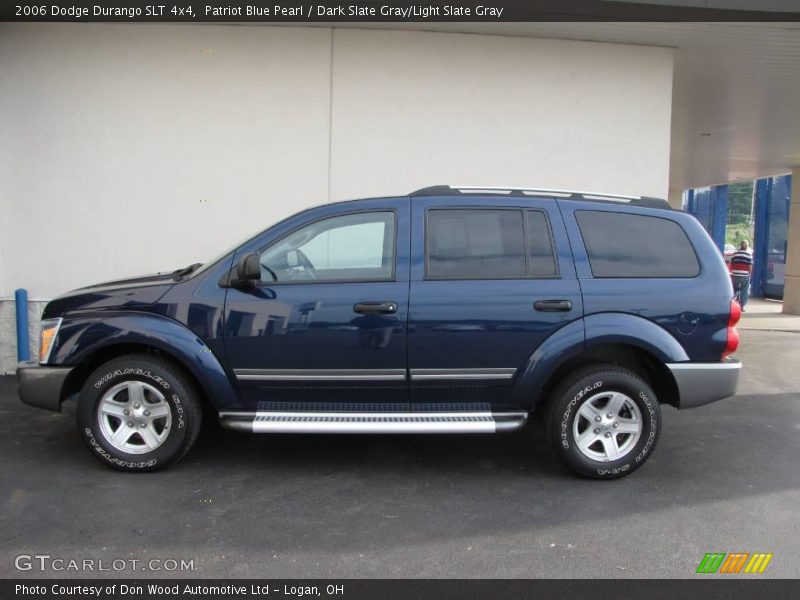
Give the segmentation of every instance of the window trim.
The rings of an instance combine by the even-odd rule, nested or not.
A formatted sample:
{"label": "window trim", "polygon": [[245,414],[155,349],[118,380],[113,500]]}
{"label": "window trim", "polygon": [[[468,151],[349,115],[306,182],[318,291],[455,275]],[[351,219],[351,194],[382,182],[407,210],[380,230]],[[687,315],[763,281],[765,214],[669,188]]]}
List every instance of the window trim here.
{"label": "window trim", "polygon": [[[637,280],[646,279],[673,279],[689,280],[698,278],[703,274],[704,268],[703,264],[689,235],[683,226],[676,220],[664,216],[645,214],[634,212],[611,210],[579,209],[573,210],[573,216],[579,233],[590,271],[592,275],[592,279],[633,279]],[[578,216],[578,214],[583,212],[619,214],[647,218],[658,219],[672,223],[679,228],[685,237],[694,256],[697,264],[697,273],[692,276],[634,276],[630,275],[624,276],[601,276],[595,275],[590,254]]]}
{"label": "window trim", "polygon": [[[525,213],[523,217],[526,248],[526,271],[528,274],[528,278],[535,279],[561,279],[560,269],[556,244],[549,216],[546,210],[537,208],[524,209]],[[536,275],[532,274],[529,267],[530,255],[530,237],[529,232],[528,215],[532,212],[538,212],[543,214],[550,242],[551,252],[551,256],[553,263],[554,271],[552,275]]]}
{"label": "window trim", "polygon": [[[445,206],[431,206],[425,208],[424,225],[424,281],[460,281],[523,280],[544,280],[561,279],[558,257],[555,242],[548,212],[542,208],[532,208],[520,206],[453,205]],[[477,211],[481,210],[502,211],[512,211],[520,213],[523,226],[523,234],[525,265],[525,275],[521,276],[454,277],[439,277],[430,275],[430,256],[429,249],[430,239],[429,212],[434,211],[452,211],[455,210],[463,210]],[[538,212],[543,214],[549,237],[554,267],[554,273],[550,275],[533,275],[530,271],[530,246],[527,212]]]}
{"label": "window trim", "polygon": [[267,281],[259,279],[253,283],[258,287],[270,287],[292,285],[319,285],[369,283],[381,283],[396,282],[398,237],[398,208],[368,208],[357,210],[353,210],[320,217],[303,223],[255,251],[259,255],[268,248],[278,243],[302,229],[306,227],[322,221],[358,214],[381,213],[391,213],[393,221],[393,248],[391,270],[391,274],[386,278],[355,279],[337,280],[306,280],[284,281]]}

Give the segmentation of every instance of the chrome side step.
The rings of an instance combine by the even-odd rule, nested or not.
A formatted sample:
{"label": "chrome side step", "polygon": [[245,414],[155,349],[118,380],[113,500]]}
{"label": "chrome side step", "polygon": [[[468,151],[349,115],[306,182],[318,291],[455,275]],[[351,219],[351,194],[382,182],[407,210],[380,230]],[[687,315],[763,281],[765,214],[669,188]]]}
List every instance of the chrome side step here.
{"label": "chrome side step", "polygon": [[245,412],[231,411],[220,413],[220,424],[227,429],[257,433],[341,433],[345,434],[402,433],[416,434],[423,433],[493,433],[513,430],[523,426],[527,420],[527,412],[508,412],[500,413],[468,411],[464,412],[318,412],[306,411],[263,411]]}

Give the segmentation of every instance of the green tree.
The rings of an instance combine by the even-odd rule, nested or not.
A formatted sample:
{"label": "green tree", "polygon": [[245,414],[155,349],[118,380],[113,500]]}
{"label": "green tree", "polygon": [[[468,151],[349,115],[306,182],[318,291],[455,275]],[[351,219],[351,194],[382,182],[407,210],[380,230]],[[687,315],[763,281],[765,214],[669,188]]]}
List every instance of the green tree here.
{"label": "green tree", "polygon": [[752,216],[754,181],[748,181],[728,184],[728,206],[726,236],[726,243],[731,244],[737,247],[743,239],[752,242],[753,227]]}

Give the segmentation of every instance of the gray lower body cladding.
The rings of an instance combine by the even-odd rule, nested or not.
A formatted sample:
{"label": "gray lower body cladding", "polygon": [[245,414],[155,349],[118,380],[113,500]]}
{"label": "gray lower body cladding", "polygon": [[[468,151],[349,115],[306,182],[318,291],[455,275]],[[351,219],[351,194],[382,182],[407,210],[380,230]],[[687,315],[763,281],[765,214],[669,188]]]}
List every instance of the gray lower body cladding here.
{"label": "gray lower body cladding", "polygon": [[63,386],[73,367],[58,366],[54,367],[40,365],[32,361],[19,363],[16,373],[19,397],[23,403],[36,407],[57,412],[61,410],[61,398]]}
{"label": "gray lower body cladding", "polygon": [[675,379],[679,392],[679,408],[681,409],[697,407],[735,395],[743,363],[736,360],[729,359],[715,363],[668,363],[667,366]]}

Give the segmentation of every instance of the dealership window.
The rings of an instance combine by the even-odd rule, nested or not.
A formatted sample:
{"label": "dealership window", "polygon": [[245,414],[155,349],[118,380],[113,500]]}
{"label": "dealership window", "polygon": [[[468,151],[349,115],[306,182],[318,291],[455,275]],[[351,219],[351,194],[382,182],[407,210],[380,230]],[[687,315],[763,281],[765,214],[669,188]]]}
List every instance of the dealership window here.
{"label": "dealership window", "polygon": [[269,282],[274,280],[273,273],[279,282],[338,281],[385,281],[393,278],[395,240],[395,216],[392,211],[355,213],[319,220],[291,233],[261,252],[262,280]]}
{"label": "dealership window", "polygon": [[575,215],[585,244],[593,276],[597,278],[670,278],[693,277],[699,274],[700,268],[695,252],[682,227],[670,219],[628,213],[593,211],[576,211]]}

